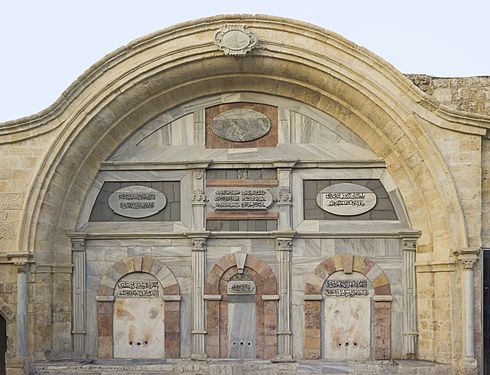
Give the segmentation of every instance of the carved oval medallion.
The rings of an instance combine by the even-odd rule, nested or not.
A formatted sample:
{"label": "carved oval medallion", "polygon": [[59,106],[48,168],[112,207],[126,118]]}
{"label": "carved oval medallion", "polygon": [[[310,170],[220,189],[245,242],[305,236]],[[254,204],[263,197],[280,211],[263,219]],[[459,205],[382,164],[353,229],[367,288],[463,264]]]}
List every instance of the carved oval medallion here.
{"label": "carved oval medallion", "polygon": [[320,191],[317,196],[317,203],[319,207],[328,212],[336,215],[345,216],[353,216],[362,214],[368,212],[376,205],[377,199],[376,194],[367,187],[351,183],[341,183],[339,184],[332,185]]}
{"label": "carved oval medallion", "polygon": [[253,281],[229,281],[227,287],[227,293],[230,295],[245,295],[254,294],[256,293],[256,289],[255,285]]}
{"label": "carved oval medallion", "polygon": [[264,114],[250,109],[233,109],[222,113],[215,117],[211,125],[211,128],[216,135],[229,141],[240,142],[252,141],[260,138],[266,135],[271,130],[271,122]]}
{"label": "carved oval medallion", "polygon": [[108,202],[110,208],[116,213],[122,216],[133,218],[142,218],[151,216],[163,210],[167,202],[165,195],[157,190],[144,186],[136,186],[136,185],[119,189],[113,192],[110,196]]}
{"label": "carved oval medallion", "polygon": [[256,35],[245,27],[245,25],[224,25],[215,35],[214,40],[215,44],[227,55],[245,55],[245,54],[258,46],[258,39]]}

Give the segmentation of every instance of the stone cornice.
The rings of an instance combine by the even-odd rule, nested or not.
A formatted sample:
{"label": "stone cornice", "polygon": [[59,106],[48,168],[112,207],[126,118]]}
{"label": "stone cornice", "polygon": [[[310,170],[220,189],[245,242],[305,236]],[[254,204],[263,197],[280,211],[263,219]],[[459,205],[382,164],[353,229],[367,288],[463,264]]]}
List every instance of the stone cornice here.
{"label": "stone cornice", "polygon": [[[226,23],[240,23],[248,26],[257,33],[269,54],[274,48],[267,47],[278,46],[285,47],[281,40],[266,40],[261,34],[261,29],[271,29],[323,43],[342,51],[351,57],[354,65],[356,61],[361,62],[383,77],[427,111],[420,110],[419,116],[440,127],[475,134],[480,134],[490,127],[490,117],[482,115],[455,110],[443,105],[423,92],[406,77],[383,59],[364,48],[357,45],[337,34],[314,25],[299,21],[277,17],[260,15],[221,15],[178,24],[141,38],[137,39],[107,55],[91,67],[66,89],[55,103],[39,113],[19,119],[0,123],[0,144],[26,139],[53,130],[65,123],[66,117],[63,113],[87,88],[112,68],[136,55],[169,41],[210,31],[214,33]],[[200,51],[200,58],[213,57],[217,51],[213,41],[210,37],[208,43],[195,44],[195,49]],[[301,50],[301,54],[315,55],[318,53],[298,46],[286,45],[287,48]],[[294,38],[284,38],[288,41]]]}

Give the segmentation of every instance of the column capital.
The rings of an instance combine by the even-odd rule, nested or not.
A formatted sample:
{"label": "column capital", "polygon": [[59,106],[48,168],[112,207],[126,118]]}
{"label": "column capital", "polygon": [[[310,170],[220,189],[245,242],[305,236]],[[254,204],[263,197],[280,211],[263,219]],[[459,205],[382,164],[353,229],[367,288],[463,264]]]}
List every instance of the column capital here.
{"label": "column capital", "polygon": [[8,254],[7,255],[7,259],[16,266],[18,273],[26,273],[28,264],[33,262],[33,255],[30,253],[10,253]]}
{"label": "column capital", "polygon": [[402,251],[416,251],[417,238],[402,238]]}
{"label": "column capital", "polygon": [[83,238],[71,238],[72,250],[72,252],[84,252],[86,249],[86,240]]}
{"label": "column capital", "polygon": [[292,236],[291,238],[276,238],[275,243],[275,247],[276,251],[286,251],[291,252],[292,250],[293,240]]}
{"label": "column capital", "polygon": [[209,232],[195,232],[193,233],[187,233],[187,235],[191,240],[192,238],[192,251],[195,252],[205,252],[207,249],[207,239]]}
{"label": "column capital", "polygon": [[457,249],[459,250],[454,250],[453,253],[456,257],[460,263],[463,269],[470,270],[472,269],[475,263],[479,258],[479,256],[481,248],[479,247],[465,247],[467,248]]}

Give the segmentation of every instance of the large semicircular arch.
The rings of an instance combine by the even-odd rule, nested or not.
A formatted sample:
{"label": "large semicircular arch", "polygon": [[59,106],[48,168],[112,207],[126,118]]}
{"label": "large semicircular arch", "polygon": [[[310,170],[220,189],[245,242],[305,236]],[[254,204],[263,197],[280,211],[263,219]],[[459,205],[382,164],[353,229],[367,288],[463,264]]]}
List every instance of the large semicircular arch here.
{"label": "large semicircular arch", "polygon": [[110,60],[94,80],[87,80],[86,85],[64,109],[57,136],[31,186],[24,211],[18,239],[20,252],[32,252],[35,248],[41,260],[49,257],[54,244],[69,247],[66,232],[74,229],[85,196],[101,164],[132,132],[160,113],[193,100],[222,92],[248,91],[276,95],[297,100],[314,107],[337,119],[361,137],[377,155],[383,158],[403,197],[413,226],[422,231],[422,243],[448,256],[450,247],[465,247],[467,241],[464,217],[451,176],[438,150],[424,130],[424,121],[477,134],[481,129],[478,118],[457,116],[445,110],[439,117],[426,108],[433,104],[409,84],[408,80],[382,60],[336,35],[303,23],[262,16],[241,19],[259,34],[265,49],[240,59],[222,55],[210,41],[214,32],[225,23],[238,21],[236,17],[211,18],[207,23],[201,20],[185,24],[173,31],[174,39],[157,34],[139,43],[135,42],[123,58]]}

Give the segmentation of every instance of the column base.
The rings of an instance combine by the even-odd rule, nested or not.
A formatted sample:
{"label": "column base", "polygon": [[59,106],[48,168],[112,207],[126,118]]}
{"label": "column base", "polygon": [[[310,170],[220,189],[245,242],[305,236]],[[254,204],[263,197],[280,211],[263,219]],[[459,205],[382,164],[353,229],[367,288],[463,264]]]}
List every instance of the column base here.
{"label": "column base", "polygon": [[461,362],[461,374],[468,375],[478,375],[478,364],[475,358],[471,357],[464,357]]}
{"label": "column base", "polygon": [[9,375],[25,375],[29,373],[29,369],[27,363],[27,359],[23,357],[15,357],[6,360],[6,373]]}
{"label": "column base", "polygon": [[190,357],[191,357],[192,360],[206,360],[208,358],[206,353],[192,353]]}
{"label": "column base", "polygon": [[270,362],[277,363],[289,363],[296,362],[296,360],[292,358],[292,356],[288,354],[283,354],[285,355],[279,355],[275,358],[270,360],[272,361]]}

